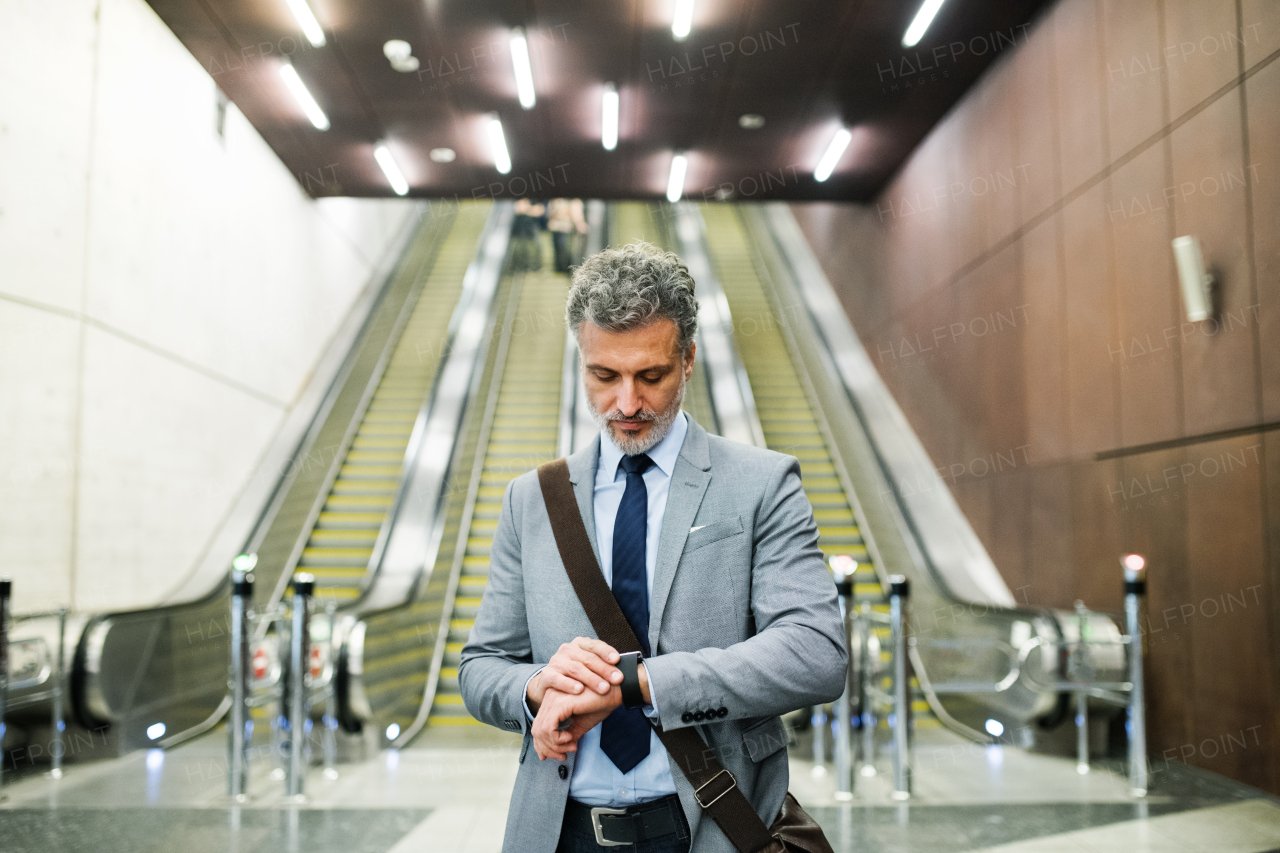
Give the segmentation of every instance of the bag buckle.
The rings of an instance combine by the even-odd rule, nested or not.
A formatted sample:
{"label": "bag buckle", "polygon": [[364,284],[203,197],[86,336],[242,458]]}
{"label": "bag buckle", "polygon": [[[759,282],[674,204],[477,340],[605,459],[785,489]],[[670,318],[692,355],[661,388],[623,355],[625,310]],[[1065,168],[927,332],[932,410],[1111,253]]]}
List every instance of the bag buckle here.
{"label": "bag buckle", "polygon": [[[736,778],[727,769],[723,769],[708,780],[696,789],[694,793],[695,799],[701,808],[707,809],[721,798],[732,790],[737,787],[736,782]],[[727,775],[729,778],[729,785],[708,802],[703,802],[701,792],[722,775]]]}
{"label": "bag buckle", "polygon": [[604,836],[601,820],[601,815],[627,815],[626,809],[618,809],[603,807],[593,807],[590,812],[591,820],[597,844],[604,847],[615,846],[630,846],[632,842],[624,842],[608,840]]}

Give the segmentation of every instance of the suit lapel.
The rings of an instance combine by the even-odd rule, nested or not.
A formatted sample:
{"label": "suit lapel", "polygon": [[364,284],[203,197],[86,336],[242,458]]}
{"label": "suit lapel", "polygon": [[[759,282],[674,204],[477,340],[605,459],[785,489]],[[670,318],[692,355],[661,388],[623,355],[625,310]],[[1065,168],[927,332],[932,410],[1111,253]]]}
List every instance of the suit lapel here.
{"label": "suit lapel", "polygon": [[706,432],[690,416],[687,435],[673,471],[659,541],[650,606],[650,648],[657,652],[662,617],[678,565],[690,528],[702,501],[711,478],[709,452]]}
{"label": "suit lapel", "polygon": [[601,562],[594,523],[594,485],[599,456],[600,438],[598,433],[596,438],[585,448],[569,456],[566,461],[569,468],[570,480],[574,487],[574,491],[580,514],[584,523],[598,566]]}

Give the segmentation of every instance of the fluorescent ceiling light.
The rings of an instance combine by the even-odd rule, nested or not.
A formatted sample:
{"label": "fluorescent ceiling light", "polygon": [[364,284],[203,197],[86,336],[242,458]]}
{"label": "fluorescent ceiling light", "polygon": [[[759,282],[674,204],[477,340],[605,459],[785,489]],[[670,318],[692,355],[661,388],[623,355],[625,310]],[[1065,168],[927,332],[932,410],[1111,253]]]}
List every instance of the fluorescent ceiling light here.
{"label": "fluorescent ceiling light", "polygon": [[694,5],[694,0],[676,0],[675,12],[673,17],[672,30],[673,35],[676,40],[683,40],[690,34]]}
{"label": "fluorescent ceiling light", "polygon": [[523,29],[516,28],[511,31],[510,47],[518,96],[522,107],[527,110],[532,108],[536,102],[536,97],[533,82],[527,40]]}
{"label": "fluorescent ceiling light", "polygon": [[611,151],[615,149],[618,141],[619,113],[619,96],[614,83],[607,83],[603,95],[602,130],[602,144],[605,150]]}
{"label": "fluorescent ceiling light", "polygon": [[845,151],[851,139],[851,133],[847,128],[841,127],[834,136],[814,171],[813,175],[816,181],[823,182],[829,178]]}
{"label": "fluorescent ceiling light", "polygon": [[488,128],[495,167],[501,174],[509,173],[512,165],[506,143],[502,123],[498,117],[494,116],[490,118]]}
{"label": "fluorescent ceiling light", "polygon": [[286,63],[281,66],[280,73],[286,84],[313,125],[321,131],[329,129],[330,123],[327,117],[301,79],[292,64]]}
{"label": "fluorescent ceiling light", "polygon": [[687,157],[683,154],[675,154],[672,160],[667,193],[668,201],[674,203],[682,197],[687,165]]}
{"label": "fluorescent ceiling light", "polygon": [[323,30],[306,0],[285,0],[295,17],[304,34],[314,47],[320,47],[326,45],[326,40]]}
{"label": "fluorescent ceiling light", "polygon": [[375,147],[374,156],[391,186],[397,195],[405,196],[409,189],[408,184],[386,145],[380,143]]}
{"label": "fluorescent ceiling light", "polygon": [[913,47],[921,40],[945,0],[925,0],[904,35],[902,43],[903,47]]}

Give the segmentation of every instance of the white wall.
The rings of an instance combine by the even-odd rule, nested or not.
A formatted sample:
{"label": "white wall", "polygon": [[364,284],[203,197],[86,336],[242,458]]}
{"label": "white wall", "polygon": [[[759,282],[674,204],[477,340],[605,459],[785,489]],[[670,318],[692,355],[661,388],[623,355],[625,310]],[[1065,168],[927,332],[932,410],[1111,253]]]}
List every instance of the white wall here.
{"label": "white wall", "polygon": [[299,394],[332,333],[418,206],[412,202],[339,199],[312,201],[233,105],[228,108],[224,139],[215,133],[215,83],[142,0],[4,0],[0,5],[0,30],[13,36],[0,56],[0,573],[13,576],[16,614],[64,605],[93,611],[158,603],[188,575]]}

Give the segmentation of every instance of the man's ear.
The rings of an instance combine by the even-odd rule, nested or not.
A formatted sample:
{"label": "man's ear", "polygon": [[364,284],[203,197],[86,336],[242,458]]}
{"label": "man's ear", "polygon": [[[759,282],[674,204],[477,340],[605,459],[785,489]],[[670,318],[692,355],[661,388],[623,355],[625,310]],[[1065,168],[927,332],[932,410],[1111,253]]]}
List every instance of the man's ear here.
{"label": "man's ear", "polygon": [[691,379],[695,364],[696,342],[691,342],[684,356],[684,370],[685,380],[688,381]]}

